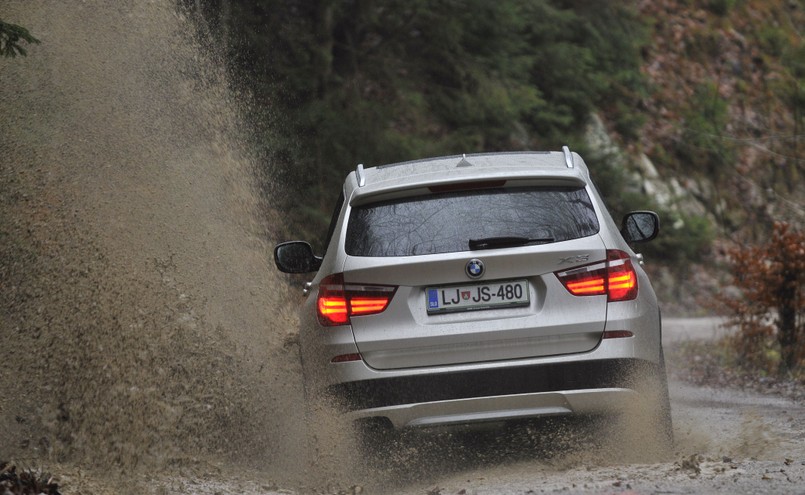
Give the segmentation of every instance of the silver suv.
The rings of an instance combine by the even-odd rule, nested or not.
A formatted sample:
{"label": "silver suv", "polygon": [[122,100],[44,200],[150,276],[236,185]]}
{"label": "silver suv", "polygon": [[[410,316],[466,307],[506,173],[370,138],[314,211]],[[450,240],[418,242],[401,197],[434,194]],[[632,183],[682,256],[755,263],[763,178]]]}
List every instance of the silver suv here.
{"label": "silver suv", "polygon": [[301,312],[300,346],[308,396],[330,397],[354,420],[371,419],[399,428],[506,421],[555,415],[617,413],[630,409],[637,399],[650,398],[651,425],[661,439],[670,436],[670,415],[661,340],[660,314],[654,291],[631,244],[655,238],[660,222],[653,211],[628,213],[620,230],[610,217],[581,157],[564,146],[561,152],[488,153],[428,159],[357,169],[348,175],[328,233],[324,257],[315,256],[309,243],[298,241],[279,244],[273,253],[279,270],[289,273],[317,273],[305,289],[307,297]]}

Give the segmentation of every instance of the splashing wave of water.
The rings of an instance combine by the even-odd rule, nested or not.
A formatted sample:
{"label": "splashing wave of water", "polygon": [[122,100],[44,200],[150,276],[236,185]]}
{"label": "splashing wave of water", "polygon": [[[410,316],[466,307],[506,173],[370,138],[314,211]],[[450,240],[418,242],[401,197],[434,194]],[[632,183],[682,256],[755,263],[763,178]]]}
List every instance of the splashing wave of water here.
{"label": "splashing wave of water", "polygon": [[283,303],[285,290],[269,263],[265,239],[279,217],[263,206],[255,185],[257,171],[241,136],[236,102],[219,65],[195,38],[193,24],[168,1],[130,1],[97,2],[4,1],[3,20],[28,27],[41,41],[25,58],[0,60],[0,300],[2,307],[0,341],[0,458],[37,458],[125,468],[188,465],[205,456],[222,454],[282,465],[300,425],[293,423],[299,400],[296,358],[283,346],[296,324]]}

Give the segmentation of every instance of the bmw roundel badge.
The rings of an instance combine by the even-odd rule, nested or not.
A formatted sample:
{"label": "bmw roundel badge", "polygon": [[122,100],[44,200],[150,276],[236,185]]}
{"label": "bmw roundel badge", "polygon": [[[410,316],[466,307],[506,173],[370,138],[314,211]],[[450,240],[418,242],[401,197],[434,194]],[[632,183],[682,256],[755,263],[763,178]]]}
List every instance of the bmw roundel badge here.
{"label": "bmw roundel badge", "polygon": [[466,264],[465,271],[468,276],[473,279],[478,279],[483,275],[484,271],[484,265],[482,261],[478,259],[472,259]]}

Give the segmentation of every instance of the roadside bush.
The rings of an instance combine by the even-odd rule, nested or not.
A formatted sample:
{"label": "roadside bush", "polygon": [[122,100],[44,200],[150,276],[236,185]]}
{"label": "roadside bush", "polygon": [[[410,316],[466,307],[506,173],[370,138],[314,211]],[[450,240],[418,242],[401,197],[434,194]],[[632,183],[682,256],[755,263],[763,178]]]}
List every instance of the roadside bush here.
{"label": "roadside bush", "polygon": [[774,226],[771,238],[763,245],[739,247],[729,250],[730,266],[735,284],[739,290],[737,295],[721,294],[719,299],[729,311],[729,321],[739,328],[733,342],[740,364],[750,368],[776,366],[778,371],[782,374],[795,370],[805,358],[805,234],[785,223],[777,222]]}
{"label": "roadside bush", "polygon": [[0,57],[15,58],[17,55],[26,56],[28,51],[21,45],[21,42],[32,44],[38,44],[41,42],[29,33],[30,32],[24,27],[4,22],[0,18]]}
{"label": "roadside bush", "polygon": [[14,464],[0,460],[0,488],[2,495],[18,495],[36,494],[43,495],[61,495],[58,489],[58,484],[54,482],[54,478],[49,474],[40,470],[24,469],[19,472]]}

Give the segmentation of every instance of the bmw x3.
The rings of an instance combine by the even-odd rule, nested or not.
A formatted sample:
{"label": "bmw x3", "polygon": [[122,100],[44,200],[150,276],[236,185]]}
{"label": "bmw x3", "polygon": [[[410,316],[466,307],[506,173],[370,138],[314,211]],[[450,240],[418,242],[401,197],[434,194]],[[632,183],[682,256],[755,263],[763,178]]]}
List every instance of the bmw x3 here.
{"label": "bmw x3", "polygon": [[305,286],[306,299],[301,310],[300,348],[308,396],[331,398],[350,419],[379,421],[396,429],[417,427],[511,421],[560,415],[607,415],[625,411],[641,398],[651,397],[649,414],[661,437],[670,435],[670,413],[661,340],[661,319],[656,296],[633,244],[654,239],[660,227],[657,214],[645,210],[627,214],[619,227],[611,218],[581,156],[565,147],[561,151],[490,153],[434,158],[356,169],[347,176],[327,234],[324,254],[317,257],[309,243],[296,240],[275,246],[275,263],[283,273],[316,273]]}

